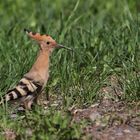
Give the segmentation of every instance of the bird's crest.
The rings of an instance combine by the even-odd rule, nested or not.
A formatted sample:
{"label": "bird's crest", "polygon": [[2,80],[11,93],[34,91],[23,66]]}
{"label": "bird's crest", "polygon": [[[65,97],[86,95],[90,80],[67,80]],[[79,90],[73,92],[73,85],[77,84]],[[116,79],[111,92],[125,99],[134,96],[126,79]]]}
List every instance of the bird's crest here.
{"label": "bird's crest", "polygon": [[37,41],[45,41],[49,38],[51,38],[49,35],[45,34],[41,35],[40,33],[33,32],[27,29],[24,29],[24,30],[28,36]]}

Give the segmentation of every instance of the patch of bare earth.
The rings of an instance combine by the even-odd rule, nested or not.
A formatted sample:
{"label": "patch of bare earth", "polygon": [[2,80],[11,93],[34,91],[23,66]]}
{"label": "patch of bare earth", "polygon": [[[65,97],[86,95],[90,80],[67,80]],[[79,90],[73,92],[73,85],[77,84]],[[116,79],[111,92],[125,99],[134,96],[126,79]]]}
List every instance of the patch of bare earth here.
{"label": "patch of bare earth", "polygon": [[71,110],[73,117],[73,121],[79,122],[84,119],[88,120],[87,126],[84,129],[84,136],[89,136],[87,137],[83,137],[83,139],[104,140],[140,140],[140,110],[138,106],[135,102],[134,104],[135,104],[133,108],[131,107],[134,105],[129,105],[129,104],[119,100],[119,97],[123,94],[121,88],[117,79],[115,76],[109,77],[111,82],[110,86],[105,86],[101,89],[100,94],[102,94],[102,99],[97,103],[85,109],[73,109]]}
{"label": "patch of bare earth", "polygon": [[5,140],[15,140],[16,138],[16,134],[13,130],[7,129],[6,130],[2,132],[3,137],[4,135]]}

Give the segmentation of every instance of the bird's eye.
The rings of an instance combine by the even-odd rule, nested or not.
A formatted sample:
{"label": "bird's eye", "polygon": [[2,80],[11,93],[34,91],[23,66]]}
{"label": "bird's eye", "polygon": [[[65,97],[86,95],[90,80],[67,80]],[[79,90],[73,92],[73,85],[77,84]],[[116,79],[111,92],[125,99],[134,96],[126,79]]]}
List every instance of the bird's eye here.
{"label": "bird's eye", "polygon": [[45,42],[49,45],[51,43],[49,42]]}

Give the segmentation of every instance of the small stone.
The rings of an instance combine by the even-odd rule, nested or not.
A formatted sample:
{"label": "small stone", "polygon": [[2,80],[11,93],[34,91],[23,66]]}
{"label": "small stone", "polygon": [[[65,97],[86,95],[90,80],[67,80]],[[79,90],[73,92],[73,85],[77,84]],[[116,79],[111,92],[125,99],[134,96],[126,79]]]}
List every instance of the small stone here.
{"label": "small stone", "polygon": [[99,106],[99,103],[97,103],[90,106],[93,108],[97,106]]}
{"label": "small stone", "polygon": [[125,129],[124,132],[126,133],[130,133],[132,132],[128,129]]}
{"label": "small stone", "polygon": [[17,114],[12,114],[9,116],[13,119],[16,119],[17,118]]}
{"label": "small stone", "polygon": [[20,108],[19,106],[17,110],[20,112],[24,111],[23,112],[25,111],[24,107],[20,106]]}
{"label": "small stone", "polygon": [[49,103],[49,101],[43,101],[44,106],[45,105],[48,105]]}
{"label": "small stone", "polygon": [[101,118],[101,116],[98,112],[94,112],[90,114],[89,118],[93,121],[97,120],[97,119]]}

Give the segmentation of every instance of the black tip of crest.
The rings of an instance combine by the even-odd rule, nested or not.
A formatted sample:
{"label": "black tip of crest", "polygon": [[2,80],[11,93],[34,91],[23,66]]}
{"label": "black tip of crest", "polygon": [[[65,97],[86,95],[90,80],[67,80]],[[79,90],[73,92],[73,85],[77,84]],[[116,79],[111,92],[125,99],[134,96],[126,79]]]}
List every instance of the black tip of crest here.
{"label": "black tip of crest", "polygon": [[29,33],[30,33],[30,30],[26,29],[27,28],[24,28],[24,32]]}

